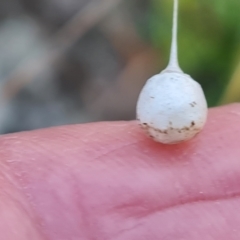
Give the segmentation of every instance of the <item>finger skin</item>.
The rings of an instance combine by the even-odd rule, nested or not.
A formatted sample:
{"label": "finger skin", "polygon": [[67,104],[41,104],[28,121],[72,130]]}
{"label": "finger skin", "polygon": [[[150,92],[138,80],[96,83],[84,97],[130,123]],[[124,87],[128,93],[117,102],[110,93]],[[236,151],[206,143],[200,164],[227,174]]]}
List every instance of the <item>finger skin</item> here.
{"label": "finger skin", "polygon": [[206,127],[198,136],[191,141],[177,145],[164,145],[154,142],[146,136],[135,121],[125,122],[97,123],[62,127],[2,136],[0,142],[0,182],[1,186],[0,205],[0,226],[1,240],[76,240],[153,240],[157,239],[164,240],[240,240],[240,105],[235,104],[219,108],[211,109]]}

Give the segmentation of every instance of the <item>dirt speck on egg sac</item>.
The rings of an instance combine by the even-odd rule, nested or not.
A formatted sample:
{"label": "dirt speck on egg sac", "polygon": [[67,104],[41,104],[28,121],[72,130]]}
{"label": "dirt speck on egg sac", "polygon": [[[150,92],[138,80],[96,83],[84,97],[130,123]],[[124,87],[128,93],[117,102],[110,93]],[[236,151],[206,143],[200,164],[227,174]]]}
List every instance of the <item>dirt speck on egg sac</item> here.
{"label": "dirt speck on egg sac", "polygon": [[195,107],[197,105],[195,101],[191,103],[190,104],[191,107]]}

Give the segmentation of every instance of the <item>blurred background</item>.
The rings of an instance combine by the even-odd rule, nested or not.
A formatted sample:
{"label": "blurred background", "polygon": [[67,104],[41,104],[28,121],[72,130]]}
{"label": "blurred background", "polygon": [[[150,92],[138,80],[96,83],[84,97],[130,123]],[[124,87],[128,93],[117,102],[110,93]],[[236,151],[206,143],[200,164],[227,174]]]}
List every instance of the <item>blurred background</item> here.
{"label": "blurred background", "polygon": [[[129,120],[135,118],[135,108],[138,95],[146,80],[167,66],[171,37],[172,11],[173,1],[167,0],[0,0],[0,133],[7,133],[59,125],[68,124],[110,120]],[[210,107],[233,102],[240,101],[240,0],[180,0],[179,19],[179,58],[182,69],[202,84]]]}

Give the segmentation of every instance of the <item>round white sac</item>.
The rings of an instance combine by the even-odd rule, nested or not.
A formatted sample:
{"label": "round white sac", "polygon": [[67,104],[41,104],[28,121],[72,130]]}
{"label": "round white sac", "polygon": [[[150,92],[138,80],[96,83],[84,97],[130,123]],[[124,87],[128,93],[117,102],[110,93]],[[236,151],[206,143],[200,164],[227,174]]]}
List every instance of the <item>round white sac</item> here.
{"label": "round white sac", "polygon": [[150,78],[145,85],[140,94],[137,105],[137,118],[142,126],[150,137],[154,140],[166,144],[174,144],[188,140],[194,137],[198,133],[199,133],[204,126],[206,122],[208,110],[206,100],[201,86],[188,75],[180,72],[164,71],[163,72]]}

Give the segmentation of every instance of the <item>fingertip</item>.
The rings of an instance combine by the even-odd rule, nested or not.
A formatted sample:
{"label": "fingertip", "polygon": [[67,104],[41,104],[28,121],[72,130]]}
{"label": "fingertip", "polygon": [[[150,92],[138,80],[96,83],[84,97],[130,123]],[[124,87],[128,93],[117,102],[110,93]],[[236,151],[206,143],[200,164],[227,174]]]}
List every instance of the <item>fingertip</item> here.
{"label": "fingertip", "polygon": [[202,132],[197,135],[194,139],[180,144],[172,145],[166,145],[155,142],[144,133],[137,121],[107,122],[83,124],[77,125],[65,126],[13,134],[2,136],[0,142],[4,147],[3,152],[7,149],[13,152],[35,154],[38,152],[44,152],[53,154],[57,152],[66,151],[70,154],[71,152],[77,154],[88,155],[89,158],[99,156],[118,149],[124,148],[128,153],[133,155],[142,153],[154,157],[161,155],[165,159],[175,159],[180,160],[181,156],[185,158],[191,159],[190,156],[198,151],[211,152],[215,151],[214,155],[221,157],[221,153],[225,148],[230,149],[234,152],[238,151],[238,143],[240,140],[240,104],[233,104],[225,106],[210,109],[206,125]]}

